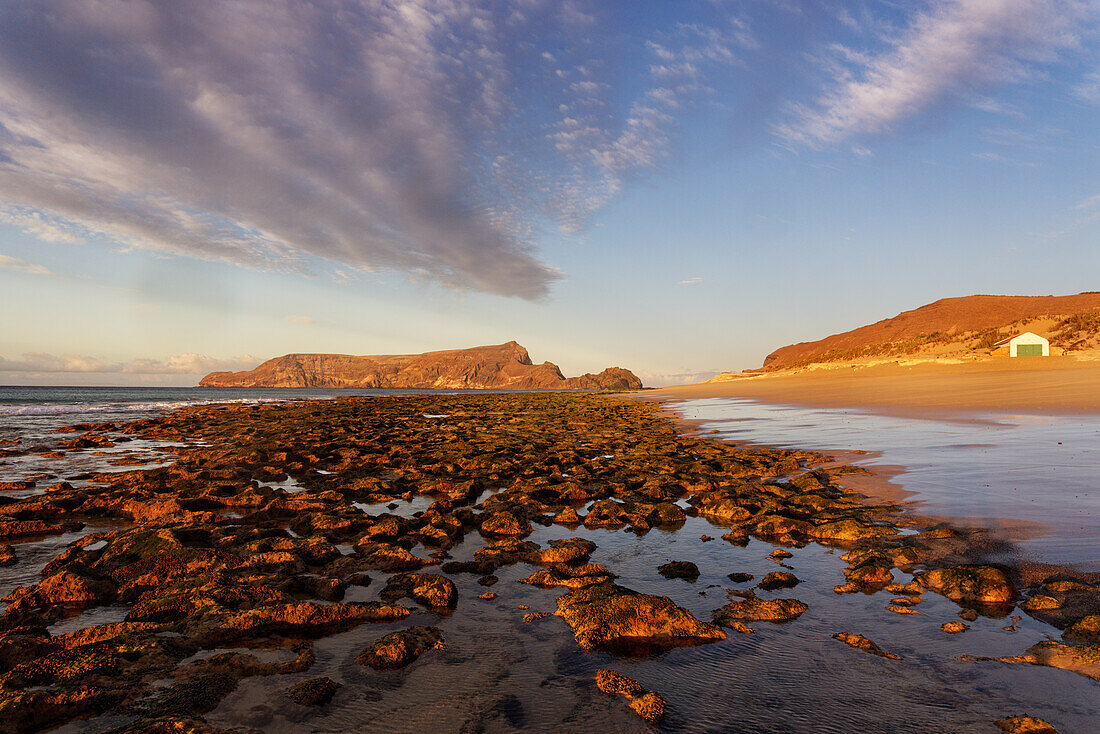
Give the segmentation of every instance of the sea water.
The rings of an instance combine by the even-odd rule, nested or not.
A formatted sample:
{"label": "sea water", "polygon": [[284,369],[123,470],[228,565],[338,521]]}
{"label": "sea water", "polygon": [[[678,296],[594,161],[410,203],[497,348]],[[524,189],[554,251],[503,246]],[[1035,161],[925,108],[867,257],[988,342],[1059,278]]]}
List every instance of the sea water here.
{"label": "sea water", "polygon": [[1047,415],[975,414],[949,419],[929,419],[883,415],[851,409],[831,409],[769,404],[739,397],[676,401],[667,405],[687,419],[700,421],[699,429],[716,439],[829,453],[862,450],[869,453],[847,459],[868,469],[892,475],[891,483],[903,491],[919,512],[985,527],[1018,541],[1021,554],[1043,562],[1074,565],[1084,570],[1100,570],[1100,415]]}

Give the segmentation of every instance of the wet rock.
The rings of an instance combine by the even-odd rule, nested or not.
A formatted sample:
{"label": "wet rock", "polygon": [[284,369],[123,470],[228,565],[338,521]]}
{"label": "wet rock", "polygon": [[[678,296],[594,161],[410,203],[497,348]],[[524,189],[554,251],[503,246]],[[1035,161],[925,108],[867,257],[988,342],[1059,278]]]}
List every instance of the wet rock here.
{"label": "wet rock", "polygon": [[497,598],[497,594],[493,592],[486,592],[476,597],[483,600],[489,601],[493,600]]}
{"label": "wet rock", "polygon": [[1059,734],[1054,726],[1042,719],[1024,715],[1019,716],[1015,716],[994,722],[997,727],[1009,734]]}
{"label": "wet rock", "polygon": [[5,518],[0,518],[0,538],[21,538],[42,535],[54,535],[66,532],[65,527],[51,524],[38,520],[13,520]]}
{"label": "wet rock", "polygon": [[482,522],[480,529],[482,534],[491,537],[524,537],[532,532],[531,524],[527,520],[517,517],[513,513],[505,511],[493,515]]}
{"label": "wet rock", "polygon": [[793,557],[793,554],[790,552],[780,548],[776,548],[769,554],[769,558],[781,560],[787,559]]}
{"label": "wet rock", "polygon": [[727,575],[730,580],[736,583],[744,583],[754,579],[754,575],[749,573],[739,572],[735,572]]}
{"label": "wet rock", "polygon": [[645,720],[656,725],[663,719],[665,704],[664,699],[654,692],[646,690],[634,680],[609,669],[599,669],[596,675],[596,681],[598,689],[607,695],[620,695],[626,698],[632,710]]}
{"label": "wet rock", "polygon": [[1048,640],[1035,644],[1021,655],[995,658],[978,657],[965,659],[976,660],[991,660],[1007,663],[1021,663],[1059,668],[1066,670],[1100,681],[1100,644],[1069,645],[1056,641]]}
{"label": "wet rock", "polygon": [[698,579],[699,575],[699,570],[695,563],[684,561],[674,561],[664,564],[658,568],[658,572],[664,577],[670,579],[680,578],[690,581],[694,581]]}
{"label": "wet rock", "polygon": [[575,588],[585,588],[591,586],[600,585],[613,580],[616,576],[598,564],[588,564],[581,566],[558,565],[542,569],[520,580],[520,582],[545,588],[560,587]]}
{"label": "wet rock", "polygon": [[321,706],[331,701],[340,685],[326,677],[321,677],[302,681],[289,687],[286,691],[286,695],[297,704],[305,706]]}
{"label": "wet rock", "polygon": [[453,582],[440,574],[413,574],[405,573],[392,576],[378,595],[383,601],[392,602],[402,598],[408,598],[430,608],[439,609],[453,609],[457,603],[457,590]]}
{"label": "wet rock", "polygon": [[17,558],[11,546],[7,545],[0,545],[0,567],[13,565],[17,563]]}
{"label": "wet rock", "polygon": [[845,643],[851,647],[856,648],[877,656],[895,660],[902,660],[899,656],[886,651],[869,639],[861,635],[853,633],[840,632],[833,635],[833,638]]}
{"label": "wet rock", "polygon": [[1055,597],[1042,594],[1037,594],[1024,601],[1021,606],[1025,611],[1032,612],[1056,609],[1062,606],[1062,602]]}
{"label": "wet rock", "polygon": [[958,634],[964,632],[970,628],[969,625],[962,622],[946,622],[941,625],[940,629],[947,634]]}
{"label": "wet rock", "polygon": [[868,563],[857,567],[844,569],[844,573],[849,583],[857,586],[861,589],[873,589],[884,588],[893,583],[894,578],[890,569],[876,563]]}
{"label": "wet rock", "polygon": [[576,563],[587,560],[591,553],[597,549],[596,544],[588,540],[579,538],[556,539],[549,542],[549,548],[541,550],[534,554],[531,560],[536,563],[543,564]]}
{"label": "wet rock", "polygon": [[575,509],[571,507],[567,507],[560,511],[554,518],[554,522],[563,525],[578,525],[583,522],[583,518],[580,517]]}
{"label": "wet rock", "polygon": [[805,532],[808,536],[817,540],[824,540],[850,542],[873,538],[881,538],[895,535],[899,532],[894,526],[888,526],[876,525],[849,518],[825,523],[811,527]]}
{"label": "wet rock", "polygon": [[1100,614],[1092,614],[1084,617],[1076,621],[1064,631],[1063,638],[1067,640],[1100,640]]}
{"label": "wet rock", "polygon": [[791,588],[797,585],[801,582],[793,573],[785,572],[769,572],[758,585],[758,588],[769,591],[785,588]]}
{"label": "wet rock", "polygon": [[1012,601],[1016,596],[1017,592],[1005,568],[989,565],[963,565],[931,570],[918,576],[917,581],[925,588],[941,594],[955,601],[985,604],[1002,604]]}
{"label": "wet rock", "polygon": [[10,690],[0,689],[0,720],[10,732],[28,732],[45,730],[70,719],[89,716],[105,711],[124,698],[124,692],[85,685],[79,685],[65,691],[43,690]]}
{"label": "wet rock", "polygon": [[651,650],[723,640],[726,634],[718,627],[698,620],[688,611],[677,606],[671,599],[644,594],[610,583],[575,590],[558,598],[558,614],[572,629],[579,645],[586,650],[602,648],[613,650]]}
{"label": "wet rock", "polygon": [[356,625],[365,622],[393,621],[407,617],[410,612],[406,607],[369,603],[345,604],[341,603],[324,605],[312,602],[298,603],[260,607],[229,615],[202,637],[209,641],[272,636],[276,634],[295,634],[316,635]]}
{"label": "wet rock", "polygon": [[444,648],[443,639],[438,627],[417,626],[385,635],[356,657],[356,663],[369,666],[377,670],[392,670],[404,667],[417,659],[428,650]]}
{"label": "wet rock", "polygon": [[438,561],[426,559],[416,556],[404,548],[387,543],[375,542],[368,542],[357,545],[357,549],[363,559],[366,568],[388,572],[414,571],[424,567],[438,563]]}
{"label": "wet rock", "polygon": [[806,604],[795,599],[777,599],[765,600],[753,596],[742,601],[730,603],[713,612],[713,618],[716,624],[728,625],[731,620],[765,621],[779,623],[791,621],[802,615],[809,608]]}

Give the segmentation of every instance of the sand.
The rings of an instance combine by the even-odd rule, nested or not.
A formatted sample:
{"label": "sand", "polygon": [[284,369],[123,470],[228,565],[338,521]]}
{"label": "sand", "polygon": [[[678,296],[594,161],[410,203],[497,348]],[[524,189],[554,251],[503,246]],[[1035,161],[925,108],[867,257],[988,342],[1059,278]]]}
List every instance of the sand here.
{"label": "sand", "polygon": [[1083,361],[1068,357],[1001,359],[953,364],[922,363],[912,365],[886,364],[858,368],[848,367],[746,375],[729,381],[662,388],[634,394],[652,398],[696,398],[741,397],[775,403],[832,408],[859,408],[881,413],[908,416],[940,416],[988,413],[1062,414],[1100,414],[1100,361]]}

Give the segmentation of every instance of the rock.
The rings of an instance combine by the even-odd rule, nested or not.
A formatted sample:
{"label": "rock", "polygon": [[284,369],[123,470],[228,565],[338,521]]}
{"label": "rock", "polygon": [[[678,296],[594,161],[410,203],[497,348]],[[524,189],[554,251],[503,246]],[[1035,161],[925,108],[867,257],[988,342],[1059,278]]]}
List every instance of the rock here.
{"label": "rock", "polygon": [[415,571],[426,566],[438,563],[438,561],[425,559],[414,555],[404,548],[387,543],[375,542],[368,542],[357,545],[357,549],[364,559],[365,568],[389,572]]}
{"label": "rock", "polygon": [[727,577],[732,581],[736,583],[744,583],[754,579],[754,574],[739,572],[729,573]]}
{"label": "rock", "polygon": [[603,584],[615,578],[608,570],[597,564],[588,564],[581,566],[558,565],[539,570],[519,582],[546,588],[561,586],[575,589]]}
{"label": "rock", "polygon": [[722,607],[713,613],[713,618],[716,624],[728,625],[733,620],[767,621],[779,623],[791,621],[802,615],[809,608],[806,604],[795,599],[779,599],[765,600],[753,596],[743,601],[733,602]]}
{"label": "rock", "polygon": [[884,650],[875,643],[862,635],[851,633],[840,632],[833,635],[833,638],[841,641],[853,648],[859,649],[874,655],[895,660],[902,660],[899,656]]}
{"label": "rock", "polygon": [[1064,631],[1063,638],[1067,640],[1100,640],[1100,614],[1092,614],[1084,617],[1076,621]]}
{"label": "rock", "polygon": [[907,605],[902,605],[890,604],[885,607],[886,610],[893,613],[904,615],[918,615],[923,614],[921,611],[913,609]]}
{"label": "rock", "polygon": [[588,540],[579,538],[556,539],[549,542],[549,548],[538,551],[533,557],[533,561],[540,564],[577,563],[587,560],[591,553],[597,549],[596,544]]}
{"label": "rock", "polygon": [[286,689],[286,695],[297,704],[305,706],[318,706],[326,704],[332,699],[339,687],[337,683],[326,677],[320,677],[299,682]]}
{"label": "rock", "polygon": [[1036,717],[1023,715],[1019,716],[1015,716],[994,722],[997,727],[1009,734],[1058,734],[1057,730],[1050,724],[1044,720]]}
{"label": "rock", "polygon": [[596,675],[597,687],[604,693],[610,695],[621,695],[627,699],[632,710],[645,720],[653,724],[657,724],[663,719],[665,704],[664,699],[654,692],[648,691],[634,680],[609,669],[599,669]]}
{"label": "rock", "polygon": [[664,577],[670,579],[681,578],[692,582],[698,579],[699,575],[699,570],[695,563],[684,561],[675,561],[664,564],[658,568],[658,572]]}
{"label": "rock", "polygon": [[417,626],[385,635],[356,657],[356,663],[369,666],[377,670],[391,670],[404,667],[418,658],[425,651],[444,648],[443,639],[437,627]]}
{"label": "rock", "polygon": [[14,565],[17,563],[17,558],[11,546],[0,544],[0,567]]}
{"label": "rock", "polygon": [[1032,612],[1061,608],[1062,604],[1057,598],[1042,594],[1037,594],[1024,601],[1021,606],[1025,611]]}
{"label": "rock", "polygon": [[482,522],[480,530],[482,534],[491,537],[523,537],[530,534],[532,530],[530,523],[525,519],[517,518],[513,513],[505,511],[491,516]]}
{"label": "rock", "polygon": [[283,634],[318,634],[366,622],[394,621],[408,616],[410,612],[405,607],[368,603],[345,604],[341,603],[323,605],[313,602],[302,602],[290,604],[258,607],[233,614],[222,621],[206,637],[214,640],[247,638]]}
{"label": "rock", "polygon": [[1005,569],[990,565],[963,565],[953,567],[929,570],[916,578],[923,587],[941,594],[955,601],[985,604],[1003,604],[1012,601],[1016,596],[1017,592]]}
{"label": "rock", "polygon": [[962,622],[945,622],[940,627],[943,632],[950,634],[956,634],[961,633],[969,629],[969,625]]}
{"label": "rock", "polygon": [[437,609],[453,609],[457,603],[457,590],[453,582],[440,574],[416,574],[404,573],[395,575],[389,578],[384,588],[380,591],[379,596],[383,601],[392,602],[402,598],[409,598],[427,607]]}
{"label": "rock", "polygon": [[199,382],[202,387],[365,388],[468,389],[504,388],[522,390],[603,390],[640,389],[643,383],[629,371],[614,366],[596,375],[591,374],[565,379],[558,367],[549,362],[538,365],[532,363],[526,349],[513,341],[506,344],[405,355],[356,356],[332,354],[290,354],[269,360],[250,371],[209,373]]}
{"label": "rock", "polygon": [[679,607],[668,598],[642,594],[609,582],[575,590],[558,598],[556,615],[565,620],[574,633],[578,643],[583,649],[640,650],[660,649],[683,645],[699,644],[724,639],[726,634],[717,626],[699,621],[688,611]]}
{"label": "rock", "polygon": [[1072,646],[1056,641],[1048,640],[1037,643],[1030,648],[1022,655],[996,658],[971,658],[975,660],[991,660],[1007,663],[1022,663],[1060,668],[1100,681],[1100,644],[1089,644]]}
{"label": "rock", "polygon": [[769,572],[758,585],[758,588],[768,591],[784,588],[792,588],[801,582],[793,573],[785,572]]}
{"label": "rock", "polygon": [[780,548],[776,548],[769,554],[769,558],[781,560],[787,559],[793,557],[793,554],[790,552]]}
{"label": "rock", "polygon": [[563,525],[578,525],[583,522],[583,518],[580,517],[575,509],[571,507],[567,507],[560,511],[554,518],[554,522]]}
{"label": "rock", "polygon": [[493,600],[497,598],[497,594],[493,592],[486,592],[476,597],[483,600],[489,601]]}
{"label": "rock", "polygon": [[883,588],[893,583],[894,577],[890,569],[874,563],[869,563],[852,568],[845,568],[844,572],[849,583],[854,584],[863,589]]}
{"label": "rock", "polygon": [[49,524],[40,520],[12,520],[5,518],[0,518],[0,538],[20,538],[41,535],[53,535],[65,533],[65,527]]}
{"label": "rock", "polygon": [[846,542],[852,542],[865,539],[887,537],[897,535],[897,529],[891,526],[883,526],[862,522],[852,519],[844,519],[811,527],[805,532],[808,536],[817,540],[828,540]]}

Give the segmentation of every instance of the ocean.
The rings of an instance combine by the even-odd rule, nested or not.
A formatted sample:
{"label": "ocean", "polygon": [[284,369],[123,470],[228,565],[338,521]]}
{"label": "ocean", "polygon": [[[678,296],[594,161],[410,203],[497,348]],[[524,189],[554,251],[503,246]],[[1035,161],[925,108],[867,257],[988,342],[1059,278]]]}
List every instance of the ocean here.
{"label": "ocean", "polygon": [[905,498],[917,512],[973,526],[979,526],[1017,541],[1022,557],[1054,564],[1068,564],[1090,572],[1100,570],[1100,415],[1047,415],[975,414],[950,420],[887,416],[853,409],[829,409],[767,404],[748,399],[718,398],[677,401],[668,405],[685,418],[700,422],[698,427],[712,437],[732,442],[809,450],[845,455],[845,460],[889,477],[888,494]]}

